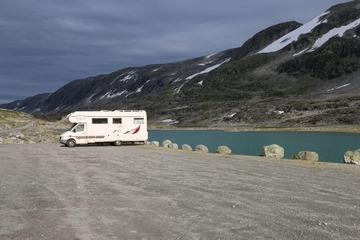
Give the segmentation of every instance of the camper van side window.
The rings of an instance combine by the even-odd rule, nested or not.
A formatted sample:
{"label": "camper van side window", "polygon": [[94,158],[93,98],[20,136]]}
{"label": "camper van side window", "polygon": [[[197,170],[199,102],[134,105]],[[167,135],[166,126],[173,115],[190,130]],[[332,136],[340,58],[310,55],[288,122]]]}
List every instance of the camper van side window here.
{"label": "camper van side window", "polygon": [[108,119],[106,118],[92,118],[92,123],[95,124],[107,124],[108,123]]}
{"label": "camper van side window", "polygon": [[134,118],[134,124],[144,124],[144,118]]}
{"label": "camper van side window", "polygon": [[122,124],[122,118],[113,118],[113,124]]}
{"label": "camper van side window", "polygon": [[78,124],[76,127],[74,132],[80,132],[84,131],[84,124]]}

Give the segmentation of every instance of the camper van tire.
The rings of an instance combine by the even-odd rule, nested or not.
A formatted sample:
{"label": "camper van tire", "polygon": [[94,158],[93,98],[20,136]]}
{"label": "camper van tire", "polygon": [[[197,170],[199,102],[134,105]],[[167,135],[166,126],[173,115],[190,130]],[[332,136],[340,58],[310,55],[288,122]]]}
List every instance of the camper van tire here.
{"label": "camper van tire", "polygon": [[68,140],[66,144],[68,148],[69,147],[75,147],[76,145],[76,144],[75,140],[71,139],[69,140]]}
{"label": "camper van tire", "polygon": [[116,146],[121,146],[122,142],[120,141],[115,141],[114,144]]}

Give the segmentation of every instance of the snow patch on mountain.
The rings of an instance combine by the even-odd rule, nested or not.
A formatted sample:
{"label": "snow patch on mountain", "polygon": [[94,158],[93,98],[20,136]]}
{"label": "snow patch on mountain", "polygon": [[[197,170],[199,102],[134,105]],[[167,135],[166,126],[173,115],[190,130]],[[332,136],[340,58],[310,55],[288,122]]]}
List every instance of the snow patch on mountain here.
{"label": "snow patch on mountain", "polygon": [[212,54],[205,56],[205,59],[207,59],[217,54],[215,53],[213,54]]}
{"label": "snow patch on mountain", "polygon": [[[266,53],[275,52],[282,49],[291,43],[298,40],[298,39],[301,34],[305,34],[311,32],[314,28],[320,24],[327,22],[328,19],[320,20],[321,17],[326,15],[331,12],[326,12],[315,18],[309,22],[289,33],[274,42],[262,50],[257,53]],[[303,53],[307,52],[311,52],[322,46],[324,44],[331,38],[335,36],[339,36],[342,37],[346,31],[356,27],[360,24],[360,19],[358,19],[345,26],[342,26],[338,28],[334,28],[322,36],[316,41],[312,47],[303,50],[299,52],[294,54],[293,56],[297,56]]]}
{"label": "snow patch on mountain", "polygon": [[204,66],[208,64],[212,63],[212,61],[208,61],[206,62],[197,64],[200,66]]}
{"label": "snow patch on mountain", "polygon": [[142,88],[151,80],[147,80],[143,85],[136,90],[136,93],[138,93],[142,91]]}
{"label": "snow patch on mountain", "polygon": [[204,70],[198,73],[196,73],[186,78],[186,80],[190,80],[196,76],[202,74],[207,73],[217,68],[221,65],[231,60],[229,59],[231,58],[227,59],[224,61],[211,67],[207,68]]}
{"label": "snow patch on mountain", "polygon": [[348,86],[352,84],[350,83],[349,83],[336,87],[329,89],[326,91],[328,92],[340,89]]}
{"label": "snow patch on mountain", "polygon": [[[119,80],[119,82],[124,82],[130,80],[135,76],[136,76],[136,71],[134,70],[129,72],[128,72],[126,76]],[[120,76],[122,76],[121,74]]]}
{"label": "snow patch on mountain", "polygon": [[308,33],[318,25],[322,23],[326,22],[326,20],[321,21],[320,18],[325,15],[329,14],[331,12],[326,12],[324,13],[298,28],[291,32],[285,35],[271,44],[267,46],[267,47],[257,53],[266,53],[275,52],[285,47],[295,41],[297,41],[300,35]]}
{"label": "snow patch on mountain", "polygon": [[91,100],[96,93],[93,93],[91,96],[86,99],[85,100],[86,103],[91,103]]}
{"label": "snow patch on mountain", "polygon": [[305,52],[309,50],[309,48],[307,48],[297,53],[293,54],[294,57],[300,55]]}
{"label": "snow patch on mountain", "polygon": [[178,121],[171,119],[165,119],[160,122],[171,124],[179,123],[178,122]]}
{"label": "snow patch on mountain", "polygon": [[124,94],[128,93],[128,91],[126,90],[124,90],[121,92],[113,94],[112,92],[108,92],[104,95],[101,97],[99,98],[102,99],[106,97],[107,98],[112,98],[123,95]]}
{"label": "snow patch on mountain", "polygon": [[182,79],[183,78],[179,78],[175,79],[172,83],[180,82]]}
{"label": "snow patch on mountain", "polygon": [[339,28],[335,28],[331,30],[316,41],[313,46],[309,51],[314,51],[315,49],[320,47],[325,43],[331,38],[335,36],[337,36],[342,37],[345,32],[350,29],[354,28],[360,24],[360,19],[358,19],[345,26],[343,26]]}
{"label": "snow patch on mountain", "polygon": [[180,92],[182,88],[185,84],[186,83],[183,84],[179,87],[174,89],[174,94],[176,94],[180,93]]}

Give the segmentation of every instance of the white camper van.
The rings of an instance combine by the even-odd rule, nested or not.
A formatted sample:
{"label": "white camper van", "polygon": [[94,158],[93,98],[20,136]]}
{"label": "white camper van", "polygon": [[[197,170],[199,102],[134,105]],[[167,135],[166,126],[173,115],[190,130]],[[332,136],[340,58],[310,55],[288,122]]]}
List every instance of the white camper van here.
{"label": "white camper van", "polygon": [[147,124],[147,118],[146,111],[140,110],[117,110],[113,111],[77,111],[70,114],[67,117],[70,122],[74,123],[72,127],[61,135],[59,140],[61,144],[64,144],[69,147],[74,147],[78,144],[103,143],[110,143],[119,146],[124,142],[143,142],[148,139]]}

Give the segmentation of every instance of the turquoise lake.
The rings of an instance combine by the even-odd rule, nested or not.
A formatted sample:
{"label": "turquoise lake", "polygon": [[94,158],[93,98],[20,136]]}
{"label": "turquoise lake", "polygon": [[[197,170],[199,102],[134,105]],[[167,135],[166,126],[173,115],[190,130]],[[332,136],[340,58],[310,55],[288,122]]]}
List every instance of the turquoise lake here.
{"label": "turquoise lake", "polygon": [[216,152],[217,147],[221,145],[226,145],[231,149],[233,154],[238,154],[256,156],[261,154],[263,145],[277,144],[284,148],[285,152],[284,158],[291,158],[300,151],[316,151],[319,155],[319,161],[324,162],[329,162],[342,163],[345,151],[353,151],[360,148],[360,134],[346,133],[312,132],[226,132],[219,130],[149,130],[149,141],[158,141],[161,146],[162,141],[168,139],[178,144],[180,149],[182,144],[189,144],[194,150],[197,145],[202,144],[208,147],[210,153]]}

